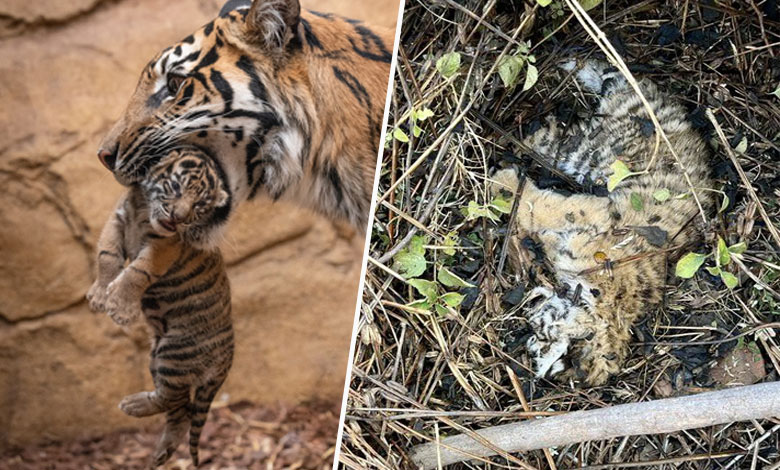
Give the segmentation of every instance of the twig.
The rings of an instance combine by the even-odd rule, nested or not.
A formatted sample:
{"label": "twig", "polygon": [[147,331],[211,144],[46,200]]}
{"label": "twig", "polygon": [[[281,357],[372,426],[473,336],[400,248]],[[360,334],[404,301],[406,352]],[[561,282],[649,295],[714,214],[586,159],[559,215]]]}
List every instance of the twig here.
{"label": "twig", "polygon": [[608,439],[620,436],[666,433],[689,429],[753,419],[763,419],[780,415],[780,382],[771,382],[689,396],[613,406],[594,410],[577,411],[564,415],[491,427],[475,431],[481,440],[490,442],[490,448],[465,435],[455,435],[441,440],[441,446],[447,445],[447,449],[439,449],[436,443],[417,446],[410,452],[413,462],[424,469],[434,468],[437,464],[437,453],[441,450],[441,465],[456,463],[475,455],[486,457],[497,454],[492,448],[498,448],[507,453],[562,446],[587,441]]}

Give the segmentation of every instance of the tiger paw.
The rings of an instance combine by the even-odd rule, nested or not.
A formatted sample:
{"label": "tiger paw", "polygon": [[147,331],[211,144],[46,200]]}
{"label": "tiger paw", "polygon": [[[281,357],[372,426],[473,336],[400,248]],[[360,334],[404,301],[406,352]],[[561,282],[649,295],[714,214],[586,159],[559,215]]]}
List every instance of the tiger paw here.
{"label": "tiger paw", "polygon": [[95,281],[87,292],[86,297],[88,301],[89,308],[94,312],[102,312],[106,310],[107,292],[107,287],[101,283]]}
{"label": "tiger paw", "polygon": [[136,320],[142,313],[140,300],[137,296],[128,294],[126,290],[122,289],[122,284],[114,280],[106,289],[107,300],[105,302],[105,309],[112,320],[119,325],[124,326],[129,324]]}

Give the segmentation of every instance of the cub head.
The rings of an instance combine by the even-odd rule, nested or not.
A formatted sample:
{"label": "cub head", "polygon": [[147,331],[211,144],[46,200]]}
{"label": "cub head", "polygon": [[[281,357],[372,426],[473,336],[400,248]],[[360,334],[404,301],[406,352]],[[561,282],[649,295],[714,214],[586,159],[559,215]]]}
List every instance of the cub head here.
{"label": "cub head", "polygon": [[178,233],[188,242],[201,246],[210,245],[211,241],[204,238],[213,236],[217,228],[224,223],[230,204],[230,196],[216,162],[206,154],[196,149],[179,149],[170,152],[151,169],[146,178],[141,184],[149,206],[149,217],[152,228],[158,235],[166,237],[173,236]]}
{"label": "cub head", "polygon": [[[300,40],[292,41],[301,34],[299,0],[229,0],[219,16],[199,30],[159,53],[144,69],[126,110],[100,144],[98,156],[103,165],[110,170],[121,184],[128,185],[142,181],[147,173],[170,149],[189,144],[209,149],[213,155],[234,155],[241,174],[245,174],[242,165],[258,152],[269,132],[283,125],[286,119],[279,110],[279,71],[296,67]],[[225,168],[231,180],[239,171],[233,168]],[[233,187],[243,184],[239,180]]]}

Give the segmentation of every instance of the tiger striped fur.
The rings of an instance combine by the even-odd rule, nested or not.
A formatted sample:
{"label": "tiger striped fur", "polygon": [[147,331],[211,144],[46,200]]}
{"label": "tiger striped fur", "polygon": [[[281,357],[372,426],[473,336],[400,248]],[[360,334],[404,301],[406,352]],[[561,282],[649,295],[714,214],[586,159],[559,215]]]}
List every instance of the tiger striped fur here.
{"label": "tiger striped fur", "polygon": [[373,28],[357,21],[311,11],[301,11],[298,0],[230,0],[218,17],[196,32],[159,53],[146,67],[126,110],[101,143],[98,157],[122,185],[128,185],[143,179],[149,169],[172,148],[187,144],[197,145],[215,155],[225,171],[233,197],[229,210],[211,222],[217,232],[236,206],[263,193],[275,199],[289,199],[338,220],[346,220],[362,233],[367,222],[379,143],[380,130],[392,56],[392,32]]}
{"label": "tiger striped fur", "polygon": [[143,182],[133,185],[121,199],[115,212],[104,228],[98,244],[98,276],[88,294],[91,309],[106,312],[117,323],[124,326],[142,315],[153,332],[150,369],[155,389],[126,396],[118,406],[129,415],[139,417],[166,412],[166,424],[153,458],[154,467],[168,460],[189,429],[191,458],[197,467],[199,438],[211,403],[227,375],[232,363],[234,342],[232,325],[230,287],[220,251],[199,249],[193,242],[201,242],[201,227],[229,205],[231,195],[225,190],[224,178],[214,161],[197,149],[174,150],[152,168]]}
{"label": "tiger striped fur", "polygon": [[[582,194],[565,196],[550,190],[541,190],[530,180],[525,180],[516,218],[519,236],[534,236],[540,240],[557,277],[558,288],[538,287],[530,294],[537,302],[526,314],[533,333],[527,343],[538,376],[554,375],[566,369],[563,358],[568,352],[574,367],[561,376],[577,378],[594,385],[602,384],[619,371],[627,355],[632,326],[645,309],[661,302],[666,274],[666,258],[662,249],[687,244],[696,238],[698,207],[693,197],[672,197],[662,203],[652,198],[655,191],[666,188],[673,196],[690,194],[691,190],[682,174],[683,168],[688,174],[705,211],[711,210],[713,204],[708,153],[706,144],[687,121],[685,108],[670,100],[652,81],[642,79],[640,88],[680,158],[680,166],[662,142],[651,172],[624,179],[607,197]],[[644,169],[652,157],[655,146],[654,126],[638,96],[619,72],[602,62],[589,61],[577,68],[576,77],[585,89],[601,95],[595,117],[563,129],[551,118],[547,126],[526,138],[525,144],[581,184],[604,185],[612,172],[610,166],[619,158],[635,171]],[[493,175],[494,187],[514,191],[518,184],[517,172],[506,168]],[[636,255],[638,259],[608,267],[604,261],[628,259]],[[631,196],[644,202],[640,212],[632,207]],[[572,61],[563,64],[565,70],[574,71],[577,64]]]}

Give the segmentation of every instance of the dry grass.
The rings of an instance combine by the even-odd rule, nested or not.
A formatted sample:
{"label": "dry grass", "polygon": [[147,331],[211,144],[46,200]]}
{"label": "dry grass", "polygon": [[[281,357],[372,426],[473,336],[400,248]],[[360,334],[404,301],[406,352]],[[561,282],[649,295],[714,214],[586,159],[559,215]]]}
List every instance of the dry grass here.
{"label": "dry grass", "polygon": [[[650,311],[634,329],[633,353],[622,372],[603,387],[589,388],[533,379],[523,344],[522,294],[550,275],[539,263],[530,244],[507,241],[508,214],[495,223],[483,218],[468,221],[460,211],[471,201],[487,204],[486,177],[496,168],[519,162],[535,180],[563,190],[580,191],[519,150],[515,142],[549,113],[564,121],[587,117],[593,101],[552,64],[563,58],[600,55],[600,49],[561,0],[562,16],[553,16],[554,7],[540,8],[535,1],[407,0],[389,129],[400,128],[412,137],[408,144],[393,140],[384,156],[349,402],[341,460],[343,468],[409,469],[408,452],[412,446],[465,430],[568,411],[688,394],[720,386],[711,373],[718,360],[747,344],[760,367],[753,372],[764,381],[780,379],[780,350],[773,330],[759,328],[780,319],[780,255],[766,221],[777,221],[780,214],[780,100],[771,94],[780,83],[780,23],[772,0],[723,0],[716,2],[688,0],[609,0],[588,13],[635,75],[650,77],[689,107],[692,121],[713,144],[713,167],[718,187],[729,196],[730,206],[720,214],[709,214],[710,228],[696,251],[707,252],[719,235],[731,244],[745,240],[750,248],[733,269],[741,284],[732,291],[704,270],[687,282],[669,274],[664,305]],[[703,469],[774,468],[780,457],[780,420],[733,424],[663,435],[627,437],[460,464],[450,468],[661,468]],[[394,270],[394,258],[415,235],[426,235],[428,270],[420,277],[433,280],[433,265],[443,264],[477,287],[460,289],[468,297],[458,313],[430,314],[406,305],[421,296]],[[541,78],[529,91],[505,89],[495,72],[502,55],[515,53],[518,42],[530,40]],[[464,59],[458,75],[446,80],[436,71],[435,60],[450,51],[459,51]],[[416,139],[408,126],[411,111],[428,107],[435,116],[417,124],[425,131]],[[453,256],[441,248],[452,231],[459,247]],[[745,152],[726,151],[724,144],[736,149],[745,137],[748,144]],[[723,133],[715,131],[706,114],[711,109]],[[756,191],[747,191],[742,178],[749,180]]]}

